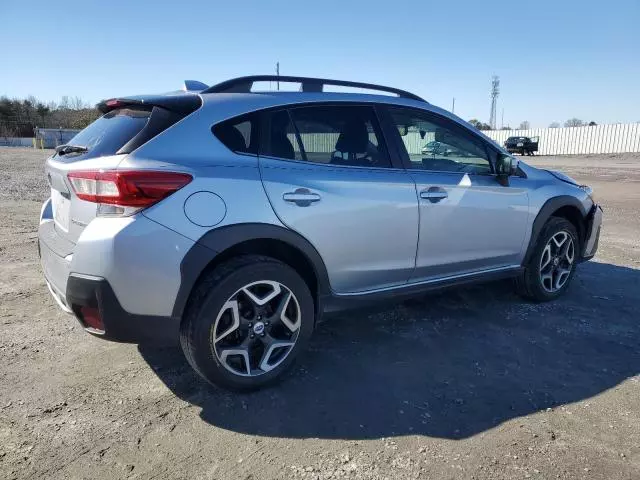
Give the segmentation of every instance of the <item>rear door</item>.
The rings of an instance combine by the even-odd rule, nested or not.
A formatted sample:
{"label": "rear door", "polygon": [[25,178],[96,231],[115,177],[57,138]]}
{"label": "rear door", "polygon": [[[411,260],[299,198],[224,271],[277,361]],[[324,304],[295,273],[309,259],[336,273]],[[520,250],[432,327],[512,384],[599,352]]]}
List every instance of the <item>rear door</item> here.
{"label": "rear door", "polygon": [[[440,115],[416,109],[392,107],[387,110],[388,121],[392,123],[405,163],[416,183],[418,195],[420,217],[419,240],[415,273],[411,280],[417,282],[514,266],[518,264],[526,232],[528,213],[528,193],[525,185],[526,179],[514,178],[507,187],[499,184],[493,172],[491,153],[486,142],[460,125]],[[448,147],[442,153],[432,152],[424,154],[419,147],[426,141],[437,141]]]}
{"label": "rear door", "polygon": [[262,142],[259,159],[264,186],[272,206],[282,222],[312,243],[322,257],[327,268],[332,289],[338,293],[358,292],[403,284],[407,282],[414,268],[418,230],[418,208],[414,181],[401,164],[391,162],[374,107],[370,105],[317,105],[267,112],[262,120]]}

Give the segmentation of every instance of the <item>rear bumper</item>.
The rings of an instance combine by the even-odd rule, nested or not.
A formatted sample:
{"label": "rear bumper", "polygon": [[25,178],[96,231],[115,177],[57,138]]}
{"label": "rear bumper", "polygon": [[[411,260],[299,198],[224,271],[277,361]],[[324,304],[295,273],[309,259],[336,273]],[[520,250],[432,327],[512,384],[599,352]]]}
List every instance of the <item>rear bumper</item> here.
{"label": "rear bumper", "polygon": [[[69,273],[69,262],[63,258],[58,256],[43,242],[39,242],[38,246],[46,283],[52,296],[60,308],[67,313],[74,315],[85,330],[92,335],[111,341],[135,343],[159,343],[174,344],[179,337],[180,318],[131,314],[124,309],[118,300],[111,286],[105,278]],[[97,309],[103,324],[103,329],[92,328],[83,321],[81,310],[83,306]]]}
{"label": "rear bumper", "polygon": [[602,223],[602,217],[603,213],[602,208],[598,205],[594,205],[588,215],[587,220],[587,234],[582,256],[582,259],[586,261],[594,257],[597,251],[598,247]]}
{"label": "rear bumper", "polygon": [[[56,229],[54,222],[46,212],[45,202],[38,232],[38,247],[41,265],[48,289],[61,309],[74,315],[88,332],[109,340],[138,343],[176,341],[179,337],[179,315],[173,313],[179,288],[182,286],[181,263],[194,242],[142,216],[117,218],[96,218],[84,230],[77,243],[68,242]],[[95,318],[98,313],[102,323],[97,329]],[[83,321],[83,315],[88,315],[87,322]]]}
{"label": "rear bumper", "polygon": [[[153,316],[132,314],[124,310],[107,280],[103,278],[77,274],[71,274],[67,282],[66,300],[70,308],[85,330],[93,335],[112,341],[138,343],[175,343],[179,337],[180,319],[172,317]],[[90,327],[83,321],[81,310],[83,306],[98,309],[104,327],[101,331]]]}
{"label": "rear bumper", "polygon": [[67,282],[70,271],[70,254],[66,255],[64,250],[62,255],[53,250],[58,246],[51,246],[52,240],[55,234],[53,221],[42,222],[39,228],[39,236],[38,247],[41,265],[48,287],[52,295],[60,307],[69,314],[71,311],[65,297]]}

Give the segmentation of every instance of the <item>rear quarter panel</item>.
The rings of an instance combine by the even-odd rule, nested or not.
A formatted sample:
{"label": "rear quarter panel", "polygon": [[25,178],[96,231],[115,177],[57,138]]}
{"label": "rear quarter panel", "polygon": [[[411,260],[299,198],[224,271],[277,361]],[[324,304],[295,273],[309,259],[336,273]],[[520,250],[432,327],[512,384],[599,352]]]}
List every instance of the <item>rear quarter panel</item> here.
{"label": "rear quarter panel", "polygon": [[[189,173],[193,176],[193,181],[166,199],[144,211],[143,215],[195,241],[214,228],[243,223],[265,223],[282,226],[272,209],[262,184],[256,156],[235,154],[226,148],[211,132],[211,126],[229,116],[233,116],[236,112],[222,108],[203,108],[172,127],[125,158],[118,168],[167,169]],[[195,223],[185,215],[185,202],[189,199],[189,211],[210,212],[210,221],[203,226]],[[207,195],[192,196],[199,192],[211,192],[221,199],[224,205],[207,205]]]}

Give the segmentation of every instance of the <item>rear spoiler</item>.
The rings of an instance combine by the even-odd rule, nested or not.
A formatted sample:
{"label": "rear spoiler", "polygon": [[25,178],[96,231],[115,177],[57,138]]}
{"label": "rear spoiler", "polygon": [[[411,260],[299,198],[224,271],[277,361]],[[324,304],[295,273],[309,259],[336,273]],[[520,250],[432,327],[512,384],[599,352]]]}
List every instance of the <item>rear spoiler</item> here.
{"label": "rear spoiler", "polygon": [[155,107],[161,108],[184,115],[187,115],[198,109],[202,104],[202,100],[198,95],[192,94],[182,94],[178,95],[156,95],[138,96],[114,98],[103,100],[95,106],[101,113],[105,114],[115,109],[130,107],[136,107],[144,109],[151,110]]}

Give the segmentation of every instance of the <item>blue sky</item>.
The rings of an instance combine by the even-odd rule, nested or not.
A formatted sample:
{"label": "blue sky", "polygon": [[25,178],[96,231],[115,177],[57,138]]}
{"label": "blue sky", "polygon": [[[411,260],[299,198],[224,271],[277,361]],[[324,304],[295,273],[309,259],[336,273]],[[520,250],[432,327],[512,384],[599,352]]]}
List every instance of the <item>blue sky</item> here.
{"label": "blue sky", "polygon": [[184,78],[197,79],[212,84],[234,76],[273,72],[278,60],[283,74],[329,77],[387,84],[415,92],[435,104],[450,109],[452,97],[456,97],[456,113],[466,119],[475,117],[488,122],[490,105],[489,92],[491,75],[501,76],[498,121],[504,108],[504,122],[514,127],[526,119],[536,128],[573,117],[604,123],[640,121],[640,0],[540,0],[536,2],[500,1],[324,1],[320,2],[263,0],[159,2],[126,1],[0,0],[1,42],[0,95],[15,97],[35,96],[43,101],[59,100],[62,95],[78,96],[93,103],[103,98],[121,95],[162,92],[179,88]]}

